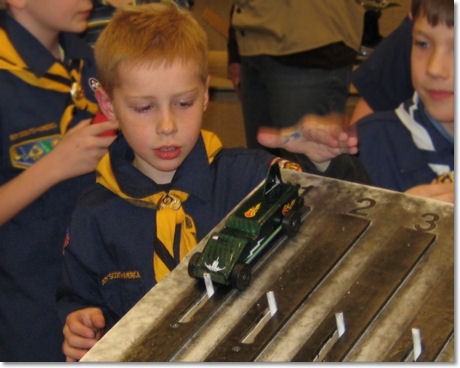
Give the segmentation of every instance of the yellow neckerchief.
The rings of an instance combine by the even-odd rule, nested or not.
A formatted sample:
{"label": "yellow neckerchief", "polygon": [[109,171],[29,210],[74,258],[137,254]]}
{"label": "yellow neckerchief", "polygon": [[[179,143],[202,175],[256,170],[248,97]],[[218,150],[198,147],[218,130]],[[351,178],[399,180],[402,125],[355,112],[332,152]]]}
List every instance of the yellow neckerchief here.
{"label": "yellow neckerchief", "polygon": [[41,88],[64,93],[70,93],[73,102],[67,106],[61,118],[60,125],[61,135],[66,132],[74,114],[75,108],[86,110],[94,115],[98,110],[97,104],[89,100],[85,97],[81,83],[81,77],[84,61],[80,59],[78,64],[69,71],[60,63],[56,61],[42,77],[37,77],[28,67],[16,50],[4,30],[0,28],[0,69],[6,70],[30,85]]}
{"label": "yellow neckerchief", "polygon": [[[160,243],[154,252],[153,261],[153,270],[156,283],[158,282],[170,272],[174,267],[173,263],[166,260],[175,258],[174,249],[175,230],[177,225],[181,226],[179,259],[182,260],[197,244],[195,223],[192,218],[186,214],[181,204],[186,201],[190,194],[177,190],[164,191],[141,198],[134,198],[122,192],[111,168],[110,155],[107,153],[101,160],[97,167],[97,177],[96,181],[118,196],[133,202],[140,202],[152,205],[156,210],[157,238]],[[203,139],[209,163],[213,161],[216,155],[222,148],[222,144],[219,138],[213,133],[208,131],[202,130],[201,135]],[[161,252],[165,247],[167,254]]]}

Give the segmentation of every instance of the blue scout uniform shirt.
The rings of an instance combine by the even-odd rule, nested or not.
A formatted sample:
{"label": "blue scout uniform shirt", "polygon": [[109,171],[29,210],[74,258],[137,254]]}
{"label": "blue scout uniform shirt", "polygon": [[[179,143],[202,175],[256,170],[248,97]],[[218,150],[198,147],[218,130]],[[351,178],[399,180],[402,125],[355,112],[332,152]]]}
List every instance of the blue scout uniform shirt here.
{"label": "blue scout uniform shirt", "polygon": [[[95,184],[81,199],[73,215],[70,230],[69,245],[65,248],[64,265],[64,286],[60,292],[59,307],[63,321],[71,311],[89,306],[97,306],[103,309],[106,320],[106,327],[109,328],[131,308],[142,296],[154,286],[154,280],[152,264],[156,229],[156,210],[143,205],[137,205],[114,194],[99,184]],[[232,149],[222,149],[210,165],[201,136],[195,147],[177,171],[169,189],[180,190],[190,194],[189,198],[183,203],[184,211],[193,218],[196,226],[198,240],[202,238],[257,185],[264,179],[273,156],[262,150]],[[164,190],[164,186],[159,186],[139,171],[132,165],[133,153],[121,135],[110,148],[111,165],[116,179],[122,191],[131,197],[140,198]]]}
{"label": "blue scout uniform shirt", "polygon": [[[94,181],[94,175],[88,175],[58,184],[43,195],[7,223],[0,227],[0,361],[55,361],[64,359],[61,349],[62,341],[62,327],[55,304],[55,292],[61,275],[62,249],[67,224],[81,188]],[[6,70],[0,70],[0,185],[10,180],[52,148],[53,140],[60,132],[59,124],[61,116],[70,100],[69,94],[35,87],[29,85]],[[0,27],[6,31],[19,54],[36,76],[42,76],[55,60],[47,50],[26,30],[3,11],[0,15]],[[64,33],[60,40],[67,60],[84,58],[85,62],[82,81],[96,74],[91,50],[79,37]],[[73,122],[90,117],[89,112],[77,110]],[[87,98],[92,96],[89,86],[83,82]]]}
{"label": "blue scout uniform shirt", "polygon": [[380,42],[373,52],[352,74],[352,83],[374,111],[385,111],[394,109],[402,102],[411,97],[414,92],[411,81],[410,60],[410,56],[412,44],[412,20],[407,16],[397,29]]}
{"label": "blue scout uniform shirt", "polygon": [[376,186],[399,191],[404,191],[416,185],[429,183],[438,176],[454,170],[454,141],[440,125],[435,125],[425,110],[416,92],[413,97],[394,110],[372,114],[360,120],[358,124],[360,159],[368,171],[371,180]]}

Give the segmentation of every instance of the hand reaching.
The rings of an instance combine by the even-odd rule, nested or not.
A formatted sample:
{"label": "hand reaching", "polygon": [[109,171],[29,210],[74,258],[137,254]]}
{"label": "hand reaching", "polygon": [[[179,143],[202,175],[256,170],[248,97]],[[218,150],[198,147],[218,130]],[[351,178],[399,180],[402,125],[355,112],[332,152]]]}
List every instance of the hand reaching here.
{"label": "hand reaching", "polygon": [[431,183],[429,184],[424,184],[415,186],[407,190],[405,193],[417,196],[428,198],[435,199],[451,203],[454,204],[454,183]]}
{"label": "hand reaching", "polygon": [[291,127],[287,128],[260,128],[258,134],[258,140],[260,144],[270,148],[282,148],[291,152],[304,154],[317,165],[321,165],[328,164],[330,160],[340,154],[344,153],[355,154],[358,150],[358,141],[355,127],[347,128],[344,117],[335,114],[325,116],[309,115],[304,116],[298,123]]}

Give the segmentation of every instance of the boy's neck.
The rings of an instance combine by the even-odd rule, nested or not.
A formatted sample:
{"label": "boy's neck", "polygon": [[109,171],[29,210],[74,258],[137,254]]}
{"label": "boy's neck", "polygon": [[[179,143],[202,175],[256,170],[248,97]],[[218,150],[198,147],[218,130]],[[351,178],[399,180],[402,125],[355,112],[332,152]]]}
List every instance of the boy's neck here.
{"label": "boy's neck", "polygon": [[454,135],[454,123],[440,123],[447,132],[453,137]]}
{"label": "boy's neck", "polygon": [[64,62],[65,58],[65,52],[61,45],[59,43],[58,45],[58,49],[59,55],[58,60],[61,60],[59,61]]}
{"label": "boy's neck", "polygon": [[175,172],[164,172],[157,170],[151,166],[150,166],[138,158],[136,156],[132,162],[132,165],[146,176],[148,177],[158,185],[163,186],[167,186],[171,184]]}
{"label": "boy's neck", "polygon": [[26,13],[20,12],[10,12],[11,16],[20,24],[40,42],[56,59],[61,60],[61,54],[59,42],[59,32],[54,31],[42,26],[32,18]]}
{"label": "boy's neck", "polygon": [[[422,103],[422,105],[425,113],[427,117],[438,130],[442,132],[441,133],[449,135],[451,137],[455,136],[454,135],[454,125],[453,121],[452,123],[441,122],[433,118],[426,109]],[[444,133],[441,130],[441,129],[444,130]]]}

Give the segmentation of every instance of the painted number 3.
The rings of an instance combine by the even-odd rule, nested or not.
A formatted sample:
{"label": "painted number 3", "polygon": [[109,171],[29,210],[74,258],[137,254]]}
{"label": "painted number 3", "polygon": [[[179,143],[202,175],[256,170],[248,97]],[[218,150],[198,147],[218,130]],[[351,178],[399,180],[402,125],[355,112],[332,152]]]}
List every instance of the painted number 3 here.
{"label": "painted number 3", "polygon": [[415,229],[418,231],[428,231],[433,230],[437,226],[436,224],[439,219],[439,215],[432,213],[425,213],[420,217],[424,218],[424,223],[422,224],[415,224]]}

